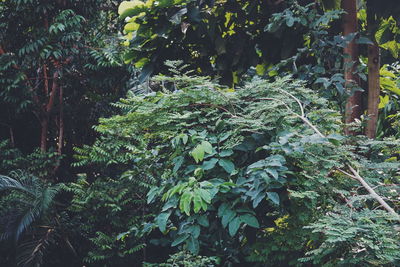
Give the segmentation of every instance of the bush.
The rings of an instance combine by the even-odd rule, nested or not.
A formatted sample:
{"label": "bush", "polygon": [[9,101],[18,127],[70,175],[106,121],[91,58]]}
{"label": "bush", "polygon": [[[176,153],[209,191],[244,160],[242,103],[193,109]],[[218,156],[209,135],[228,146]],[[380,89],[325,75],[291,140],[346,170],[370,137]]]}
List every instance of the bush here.
{"label": "bush", "polygon": [[[151,181],[141,192],[147,193],[146,215],[155,214],[144,218],[142,224],[126,231],[126,235],[151,235],[146,245],[168,246],[189,250],[192,254],[214,255],[221,259],[221,265],[242,264],[246,262],[257,262],[264,266],[300,265],[307,260],[319,265],[341,262],[358,265],[351,258],[364,256],[363,264],[382,263],[395,265],[399,255],[394,252],[398,244],[393,245],[395,215],[385,214],[382,218],[377,204],[357,181],[343,173],[351,166],[355,167],[367,182],[377,187],[376,191],[393,206],[398,188],[399,162],[394,156],[399,148],[399,142],[388,140],[379,142],[357,137],[347,138],[341,135],[341,118],[338,112],[328,108],[327,101],[303,86],[302,82],[287,77],[271,82],[255,79],[236,91],[223,88],[205,78],[179,76],[171,78],[158,77],[159,91],[149,94],[132,96],[114,105],[123,110],[121,115],[101,120],[96,129],[101,135],[93,145],[77,149],[78,165],[94,165],[122,180],[127,171],[132,182]],[[332,239],[331,233],[322,229],[337,228],[337,234],[345,236],[346,227],[337,225],[338,219],[348,220],[348,214],[336,212],[338,208],[347,205],[352,213],[351,220],[359,224],[353,231],[364,232],[362,222],[379,218],[379,225],[386,225],[385,231],[372,225],[371,231],[381,231],[361,238],[348,238],[345,247],[341,239]],[[373,243],[374,249],[353,250]],[[380,243],[375,242],[377,236],[385,236]],[[383,259],[380,251],[391,254]],[[327,246],[333,249],[324,250]]]}

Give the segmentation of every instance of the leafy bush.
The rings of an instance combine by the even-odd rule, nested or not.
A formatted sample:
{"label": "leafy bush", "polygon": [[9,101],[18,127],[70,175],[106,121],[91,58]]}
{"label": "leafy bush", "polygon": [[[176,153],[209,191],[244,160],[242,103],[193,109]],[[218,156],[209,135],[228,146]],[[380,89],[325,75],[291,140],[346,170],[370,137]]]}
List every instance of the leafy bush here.
{"label": "leafy bush", "polygon": [[171,255],[169,259],[164,263],[150,264],[152,263],[145,263],[144,262],[143,267],[195,267],[210,267],[214,266],[218,263],[218,259],[214,257],[207,257],[196,255],[191,254],[186,251],[181,251],[177,253],[172,255]]}
{"label": "leafy bush", "polygon": [[[329,219],[339,206],[350,205],[353,221],[375,220],[379,213],[377,204],[357,181],[346,173],[354,167],[367,183],[378,186],[375,190],[393,206],[398,189],[399,162],[393,158],[399,148],[399,141],[371,141],[358,137],[346,138],[340,135],[341,119],[337,111],[327,108],[327,101],[303,86],[302,82],[286,77],[272,82],[256,79],[236,91],[223,88],[205,78],[178,76],[172,78],[159,77],[154,80],[159,83],[160,91],[145,95],[132,96],[114,105],[123,110],[121,115],[101,120],[96,129],[101,135],[93,145],[77,149],[78,165],[93,164],[116,177],[128,171],[132,182],[151,181],[152,187],[147,192],[147,214],[157,214],[152,221],[144,218],[141,228],[127,229],[126,235],[151,233],[152,238],[146,245],[170,246],[205,255],[214,255],[222,259],[223,265],[257,262],[265,266],[293,265],[300,264],[299,259],[313,261],[319,264],[330,264],[346,257],[345,262],[352,264],[353,248],[375,244],[374,249],[363,251],[365,258],[362,263],[382,262],[394,264],[398,256],[393,251],[398,244],[392,245],[396,215],[387,214],[379,223],[388,227],[372,235],[348,239],[346,246],[323,231],[323,227],[334,228],[338,219]],[[382,259],[378,252],[386,249],[392,255]],[[322,248],[331,242],[334,249],[327,252]],[[377,244],[374,240],[381,235],[387,236]],[[339,232],[346,231],[346,227],[337,227]],[[344,220],[347,214],[336,213]],[[381,228],[371,226],[374,232]]]}

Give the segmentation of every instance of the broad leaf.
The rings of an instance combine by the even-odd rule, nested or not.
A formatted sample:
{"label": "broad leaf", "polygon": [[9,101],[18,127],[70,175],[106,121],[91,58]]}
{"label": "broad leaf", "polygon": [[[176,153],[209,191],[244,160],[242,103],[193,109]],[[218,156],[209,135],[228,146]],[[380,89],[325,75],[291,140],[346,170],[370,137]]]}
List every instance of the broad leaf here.
{"label": "broad leaf", "polygon": [[280,201],[279,195],[275,192],[267,192],[267,195],[270,200],[277,205],[279,205]]}
{"label": "broad leaf", "polygon": [[235,170],[235,167],[232,161],[225,159],[220,159],[218,162],[218,163],[224,170],[230,174]]}
{"label": "broad leaf", "polygon": [[216,158],[211,158],[210,160],[206,161],[203,162],[202,168],[205,170],[209,170],[215,167],[215,166],[218,161],[218,159]]}
{"label": "broad leaf", "polygon": [[166,227],[168,219],[171,213],[170,212],[166,212],[158,215],[155,219],[156,223],[158,226],[161,232],[165,232],[166,231]]}
{"label": "broad leaf", "polygon": [[191,153],[192,156],[196,162],[197,163],[203,160],[204,158],[205,150],[204,152],[204,147],[200,144],[195,147]]}
{"label": "broad leaf", "polygon": [[250,226],[256,228],[260,228],[259,223],[256,217],[250,214],[245,214],[240,216],[240,221]]}
{"label": "broad leaf", "polygon": [[229,234],[233,237],[237,232],[240,226],[241,221],[239,217],[237,217],[233,219],[229,224]]}
{"label": "broad leaf", "polygon": [[171,245],[172,247],[175,246],[176,246],[180,244],[186,240],[191,236],[187,234],[183,234],[185,235],[181,235],[176,238]]}

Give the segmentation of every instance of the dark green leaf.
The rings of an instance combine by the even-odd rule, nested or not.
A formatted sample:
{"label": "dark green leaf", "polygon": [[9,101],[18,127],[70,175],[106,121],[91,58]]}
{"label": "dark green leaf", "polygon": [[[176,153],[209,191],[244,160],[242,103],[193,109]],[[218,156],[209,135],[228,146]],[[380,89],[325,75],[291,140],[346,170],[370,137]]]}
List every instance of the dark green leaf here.
{"label": "dark green leaf", "polygon": [[161,232],[165,232],[166,231],[166,227],[168,219],[171,213],[170,212],[166,212],[158,215],[155,219],[156,222]]}
{"label": "dark green leaf", "polygon": [[280,201],[279,195],[275,192],[267,192],[267,195],[270,200],[277,205],[279,205]]}
{"label": "dark green leaf", "polygon": [[220,159],[218,162],[218,163],[224,170],[230,174],[235,170],[235,167],[232,161],[225,159]]}
{"label": "dark green leaf", "polygon": [[171,245],[172,247],[176,246],[180,244],[186,240],[191,236],[187,234],[182,234],[184,235],[179,235],[173,242]]}
{"label": "dark green leaf", "polygon": [[189,251],[196,255],[198,254],[199,250],[199,241],[195,238],[192,236],[188,239],[187,240],[187,247]]}
{"label": "dark green leaf", "polygon": [[203,163],[202,168],[205,170],[209,170],[215,167],[215,166],[218,161],[218,159],[214,158],[209,159],[211,160],[205,161]]}
{"label": "dark green leaf", "polygon": [[230,156],[234,153],[233,150],[229,149],[230,150],[222,150],[219,154],[220,157],[226,157]]}
{"label": "dark green leaf", "polygon": [[204,227],[209,227],[209,221],[207,217],[208,216],[202,215],[198,217],[197,220],[197,221],[199,224],[200,225]]}
{"label": "dark green leaf", "polygon": [[241,221],[239,217],[237,217],[233,219],[229,224],[229,234],[233,237],[237,232],[240,226]]}
{"label": "dark green leaf", "polygon": [[259,224],[257,218],[254,216],[250,214],[245,214],[240,216],[240,221],[247,224],[248,225],[255,228],[259,228]]}

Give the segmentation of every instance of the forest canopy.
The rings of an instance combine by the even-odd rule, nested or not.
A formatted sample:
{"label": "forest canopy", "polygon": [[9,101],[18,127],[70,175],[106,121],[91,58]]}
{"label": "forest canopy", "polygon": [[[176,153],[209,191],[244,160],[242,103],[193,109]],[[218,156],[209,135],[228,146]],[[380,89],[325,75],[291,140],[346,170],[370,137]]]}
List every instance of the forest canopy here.
{"label": "forest canopy", "polygon": [[158,0],[88,0],[2,0],[0,4],[0,266],[193,266],[400,266],[400,6],[396,0]]}

